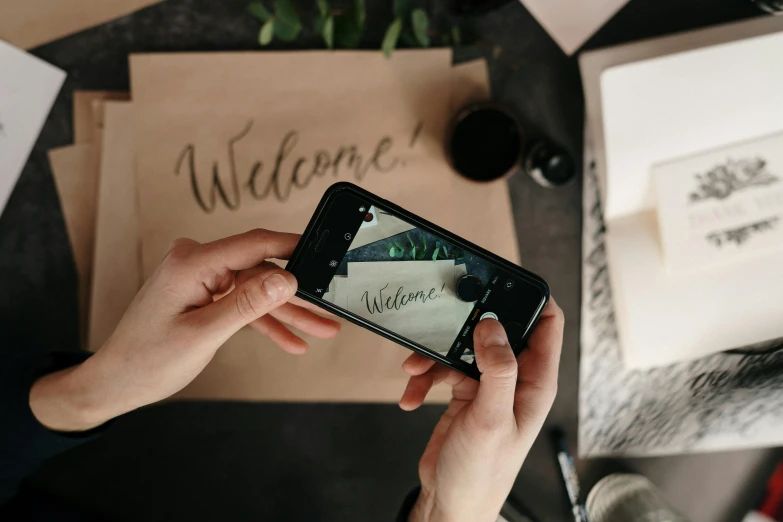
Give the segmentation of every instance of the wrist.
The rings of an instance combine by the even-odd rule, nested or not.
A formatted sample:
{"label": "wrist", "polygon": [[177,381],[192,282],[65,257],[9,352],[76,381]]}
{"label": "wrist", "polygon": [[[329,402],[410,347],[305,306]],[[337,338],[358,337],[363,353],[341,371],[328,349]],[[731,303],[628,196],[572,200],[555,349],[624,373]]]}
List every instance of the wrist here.
{"label": "wrist", "polygon": [[408,518],[408,522],[429,522],[431,519],[431,515],[434,505],[434,499],[422,488],[417,499],[412,508]]}
{"label": "wrist", "polygon": [[500,508],[496,509],[488,506],[459,502],[441,502],[434,492],[428,492],[423,487],[408,517],[408,522],[488,522],[497,520]]}
{"label": "wrist", "polygon": [[422,488],[408,518],[408,522],[457,522],[456,519],[451,518],[438,507],[434,493],[428,491]]}
{"label": "wrist", "polygon": [[99,426],[109,420],[112,416],[105,412],[99,394],[89,385],[90,380],[86,378],[84,364],[82,364],[43,376],[34,382],[29,395],[29,402],[30,408],[37,420],[44,426],[54,431],[69,432],[85,431]]}

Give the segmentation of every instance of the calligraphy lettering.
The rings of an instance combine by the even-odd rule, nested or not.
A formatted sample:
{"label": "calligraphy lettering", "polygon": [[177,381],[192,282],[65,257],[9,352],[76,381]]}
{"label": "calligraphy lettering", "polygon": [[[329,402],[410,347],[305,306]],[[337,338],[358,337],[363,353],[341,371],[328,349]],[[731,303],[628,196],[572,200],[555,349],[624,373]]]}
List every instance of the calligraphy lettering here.
{"label": "calligraphy lettering", "polygon": [[[294,189],[306,189],[313,180],[331,175],[337,179],[349,171],[356,182],[361,182],[371,173],[389,173],[405,165],[394,153],[395,142],[390,136],[382,136],[368,155],[362,154],[358,145],[352,144],[340,146],[333,153],[321,148],[310,154],[296,151],[300,136],[297,130],[288,131],[280,142],[271,172],[265,177],[264,161],[256,157],[245,175],[237,167],[237,148],[246,138],[255,124],[251,119],[240,132],[228,140],[226,147],[228,158],[228,172],[222,174],[218,161],[212,162],[211,175],[206,186],[201,186],[196,165],[197,153],[196,146],[191,143],[186,145],[177,159],[175,167],[175,176],[185,171],[189,178],[191,190],[196,203],[207,214],[212,214],[220,203],[231,210],[240,209],[244,190],[256,201],[263,201],[271,196],[281,203],[289,199]],[[412,145],[416,140],[423,125],[419,123],[413,132]]]}

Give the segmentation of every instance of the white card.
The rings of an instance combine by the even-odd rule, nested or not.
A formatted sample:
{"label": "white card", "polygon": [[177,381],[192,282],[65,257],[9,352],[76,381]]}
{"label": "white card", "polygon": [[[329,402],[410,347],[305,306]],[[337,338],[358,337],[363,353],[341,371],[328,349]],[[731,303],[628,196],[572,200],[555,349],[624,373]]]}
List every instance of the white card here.
{"label": "white card", "polygon": [[706,268],[711,265],[740,260],[767,252],[783,249],[783,137],[782,133],[700,154],[653,167],[652,174],[657,200],[657,211],[665,262],[669,270],[675,272]]}
{"label": "white card", "polygon": [[63,71],[7,43],[0,41],[0,215],[3,210],[45,122],[66,75]]}
{"label": "white card", "polygon": [[528,10],[548,32],[552,38],[556,41],[566,54],[571,55],[590,37],[614,15],[629,0],[520,0]]}

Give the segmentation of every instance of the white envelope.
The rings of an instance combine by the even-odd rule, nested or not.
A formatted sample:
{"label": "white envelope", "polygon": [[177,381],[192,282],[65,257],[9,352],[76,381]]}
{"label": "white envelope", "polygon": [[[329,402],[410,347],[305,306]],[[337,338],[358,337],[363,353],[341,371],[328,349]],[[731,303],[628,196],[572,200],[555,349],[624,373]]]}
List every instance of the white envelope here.
{"label": "white envelope", "polygon": [[629,0],[521,0],[522,3],[560,46],[566,54],[571,55],[618,11]]}

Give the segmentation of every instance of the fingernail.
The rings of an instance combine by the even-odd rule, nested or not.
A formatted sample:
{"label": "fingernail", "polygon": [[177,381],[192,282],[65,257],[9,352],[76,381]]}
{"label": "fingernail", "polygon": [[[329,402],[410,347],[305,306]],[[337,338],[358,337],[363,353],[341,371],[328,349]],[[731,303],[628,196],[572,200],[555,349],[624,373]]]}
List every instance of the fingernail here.
{"label": "fingernail", "polygon": [[275,302],[277,302],[286,299],[292,295],[292,289],[284,277],[278,274],[274,274],[263,280],[262,285],[268,296]]}
{"label": "fingernail", "polygon": [[481,322],[487,323],[483,330],[482,341],[485,346],[506,346],[508,343],[508,339],[504,329],[500,323],[493,320],[489,319]]}

